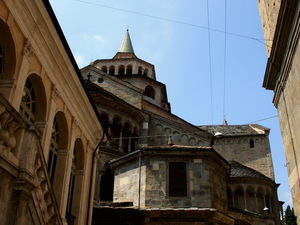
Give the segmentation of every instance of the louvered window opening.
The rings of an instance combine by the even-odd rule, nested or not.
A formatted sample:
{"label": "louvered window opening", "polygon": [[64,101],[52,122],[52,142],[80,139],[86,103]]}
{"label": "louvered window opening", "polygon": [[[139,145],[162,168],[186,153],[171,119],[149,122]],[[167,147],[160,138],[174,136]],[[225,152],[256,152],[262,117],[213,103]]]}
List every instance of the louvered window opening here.
{"label": "louvered window opening", "polygon": [[172,197],[186,197],[187,195],[187,184],[186,167],[186,163],[182,162],[170,162],[169,165],[169,196]]}

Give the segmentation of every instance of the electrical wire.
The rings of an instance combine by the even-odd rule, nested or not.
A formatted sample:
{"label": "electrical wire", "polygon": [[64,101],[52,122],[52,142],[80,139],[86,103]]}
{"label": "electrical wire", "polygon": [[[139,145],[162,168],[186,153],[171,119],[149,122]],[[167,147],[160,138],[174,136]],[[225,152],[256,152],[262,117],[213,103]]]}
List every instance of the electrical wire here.
{"label": "electrical wire", "polygon": [[[152,15],[138,12],[124,9],[119,8],[105,5],[91,2],[82,0],[73,0],[82,3],[110,9],[120,11],[137,15],[151,18],[155,19],[162,20],[166,21],[183,25],[188,26],[204,29],[220,33],[225,33],[225,31],[220,30],[195,24],[188,23],[180,21],[162,17]],[[252,37],[245,35],[240,34],[226,31],[226,34],[243,38],[254,40],[265,45],[267,45],[262,41],[272,41],[272,39],[263,39]]]}
{"label": "electrical wire", "polygon": [[[211,105],[212,127],[213,125],[213,87],[212,80],[211,57],[211,51],[210,40],[211,42],[210,33],[212,31],[222,33],[224,33],[225,40],[224,57],[224,82],[223,105],[223,115],[225,119],[226,92],[226,67],[227,61],[226,63],[227,47],[227,35],[230,35],[238,37],[243,38],[254,40],[270,48],[264,41],[272,41],[272,39],[261,39],[240,34],[227,31],[227,0],[225,0],[225,31],[210,28],[209,17],[209,5],[207,0],[207,9],[208,25],[207,27],[175,20],[157,16],[152,15],[133,11],[114,7],[100,4],[82,0],[73,0],[82,3],[96,6],[110,9],[147,17],[179,24],[198,28],[202,29],[206,29],[208,31],[209,47],[209,61],[210,77],[211,101]],[[119,139],[140,138],[162,137],[166,137],[169,135],[155,135],[151,136],[142,136],[115,138],[111,138],[111,140]],[[250,124],[278,117],[277,115],[258,120],[243,124],[244,125]],[[184,133],[181,133],[181,135],[186,135],[199,134],[203,132]]]}
{"label": "electrical wire", "polygon": [[[118,138],[110,138],[110,140],[118,140],[122,139],[123,140],[131,138],[151,138],[168,137],[170,135],[174,136],[179,135],[190,135],[203,134],[204,130],[197,132],[191,132],[175,134],[170,134],[152,135],[138,136],[134,136]],[[259,122],[271,119],[278,117],[278,115],[275,115],[270,117],[264,118],[257,120],[242,124],[242,125],[246,125],[253,124],[257,122]],[[217,126],[223,126],[221,125],[214,125]],[[234,126],[236,125],[231,125]],[[212,126],[214,126],[213,124]],[[199,129],[201,129],[200,127]]]}
{"label": "electrical wire", "polygon": [[209,67],[210,83],[210,90],[211,106],[211,124],[214,125],[213,114],[214,116],[213,103],[213,87],[212,74],[211,57],[211,40],[210,31],[209,26],[210,28],[209,7],[209,0],[207,0],[207,16],[208,32],[208,43],[209,59]]}
{"label": "electrical wire", "polygon": [[278,117],[278,115],[274,115],[276,116],[273,116],[262,119],[254,121],[252,121],[248,123],[242,124],[244,125],[248,124],[252,124],[258,122],[270,119]]}
{"label": "electrical wire", "polygon": [[224,73],[223,96],[223,115],[224,123],[226,120],[225,112],[226,98],[226,78],[227,60],[227,33],[226,35],[227,29],[227,0],[225,0],[224,19],[225,30],[224,35]]}

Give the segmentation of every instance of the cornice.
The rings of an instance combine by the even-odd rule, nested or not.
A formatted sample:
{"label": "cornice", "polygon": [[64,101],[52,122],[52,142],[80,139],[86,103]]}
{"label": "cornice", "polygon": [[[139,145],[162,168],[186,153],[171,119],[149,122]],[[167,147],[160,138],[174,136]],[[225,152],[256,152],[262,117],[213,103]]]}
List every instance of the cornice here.
{"label": "cornice", "polygon": [[270,57],[268,61],[264,78],[263,87],[270,90],[274,90],[274,95],[273,102],[276,108],[277,107],[281,94],[284,89],[290,72],[298,41],[300,33],[299,24],[300,26],[299,15],[299,4],[297,0],[291,0],[289,1],[283,1],[280,10],[279,14]]}

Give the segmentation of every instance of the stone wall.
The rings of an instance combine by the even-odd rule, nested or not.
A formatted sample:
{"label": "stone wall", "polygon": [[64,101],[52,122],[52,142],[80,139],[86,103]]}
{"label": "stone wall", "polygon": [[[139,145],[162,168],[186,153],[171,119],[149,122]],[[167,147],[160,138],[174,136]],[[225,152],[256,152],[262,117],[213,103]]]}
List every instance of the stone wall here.
{"label": "stone wall", "polygon": [[[218,153],[222,155],[225,159],[229,161],[234,160],[246,166],[258,171],[273,180],[275,179],[274,174],[270,145],[269,141],[268,136],[263,135],[259,136],[252,136],[228,137],[226,136],[221,139],[216,139],[215,142],[214,147]],[[253,140],[254,146],[250,148],[250,140]]]}
{"label": "stone wall", "polygon": [[140,169],[139,165],[138,160],[133,161],[129,164],[127,164],[122,167],[115,170],[114,184],[114,188],[113,201],[116,202],[133,202],[133,206],[138,206],[139,202],[139,173]]}
{"label": "stone wall", "polygon": [[[298,45],[295,56],[294,57],[292,66],[284,91],[281,95],[278,106],[278,111],[282,136],[286,158],[286,163],[288,171],[289,177],[289,183],[291,190],[293,201],[295,213],[299,219],[300,212],[300,208],[298,207],[300,204],[300,153],[300,138],[299,140],[300,132],[299,128],[300,126],[299,112],[300,108],[299,100],[300,102],[300,91],[299,87],[300,85],[300,81],[299,77],[300,71],[299,63],[300,57],[300,50]],[[298,218],[298,224],[300,221]]]}
{"label": "stone wall", "polygon": [[274,35],[276,27],[279,10],[280,8],[281,0],[258,0],[258,5],[260,13],[261,20],[262,22],[262,27],[264,32],[264,36],[268,55],[270,55],[271,49],[273,43]]}
{"label": "stone wall", "polygon": [[[157,208],[172,208],[201,207],[208,208],[213,207],[221,211],[227,211],[227,203],[226,182],[229,167],[224,164],[221,159],[214,160],[218,158],[212,150],[207,157],[207,152],[202,153],[196,150],[193,152],[177,152],[170,149],[167,154],[159,152],[149,155],[146,153],[141,155],[141,165],[139,168],[138,157],[138,153],[129,157],[125,157],[124,164],[120,165],[115,168],[114,202],[133,202],[134,206]],[[169,197],[169,162],[182,162],[186,163],[187,197]],[[139,172],[140,174],[140,191],[139,188]]]}

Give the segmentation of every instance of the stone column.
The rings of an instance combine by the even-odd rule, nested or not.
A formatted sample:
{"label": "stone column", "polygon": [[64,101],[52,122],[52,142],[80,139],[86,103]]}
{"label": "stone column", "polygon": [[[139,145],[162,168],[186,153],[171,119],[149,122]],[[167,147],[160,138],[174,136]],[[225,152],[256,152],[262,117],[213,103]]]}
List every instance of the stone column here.
{"label": "stone column", "polygon": [[256,212],[259,213],[258,205],[257,198],[257,191],[255,191],[255,200]]}
{"label": "stone column", "polygon": [[57,160],[55,170],[53,185],[53,188],[61,214],[64,215],[65,213],[63,210],[66,201],[64,201],[64,193],[67,185],[66,184],[66,180],[70,181],[69,180],[69,178],[66,173],[67,169],[67,159],[69,154],[68,149],[59,149],[57,155]]}
{"label": "stone column", "polygon": [[128,153],[132,152],[131,151],[131,144],[132,138],[132,134],[130,134],[128,138]]}
{"label": "stone column", "polygon": [[113,121],[112,123],[112,118],[109,118],[108,127],[108,134],[109,138],[108,136],[106,144],[109,148],[111,145],[111,131],[112,125]]}
{"label": "stone column", "polygon": [[244,208],[247,212],[247,207],[248,209],[247,204],[247,198],[246,194],[248,193],[245,192],[245,188],[243,186],[244,200]]}
{"label": "stone column", "polygon": [[[77,221],[82,221],[83,219],[81,218],[84,216],[80,212],[82,208],[82,206],[81,204],[77,204],[83,202],[82,200],[83,196],[82,185],[84,181],[84,170],[76,170],[75,179],[74,191],[73,196],[73,202],[71,212],[77,217]],[[79,222],[78,224],[80,224]]]}
{"label": "stone column", "polygon": [[122,148],[122,144],[123,132],[123,128],[120,128],[120,132],[119,141],[119,150],[123,149]]}
{"label": "stone column", "polygon": [[6,224],[8,225],[23,224],[28,224],[29,221],[25,220],[29,217],[28,213],[29,213],[28,207],[30,199],[31,192],[33,188],[33,185],[28,183],[29,182],[22,178],[17,181],[11,202],[11,204],[7,207],[10,207],[9,214],[7,218]]}

